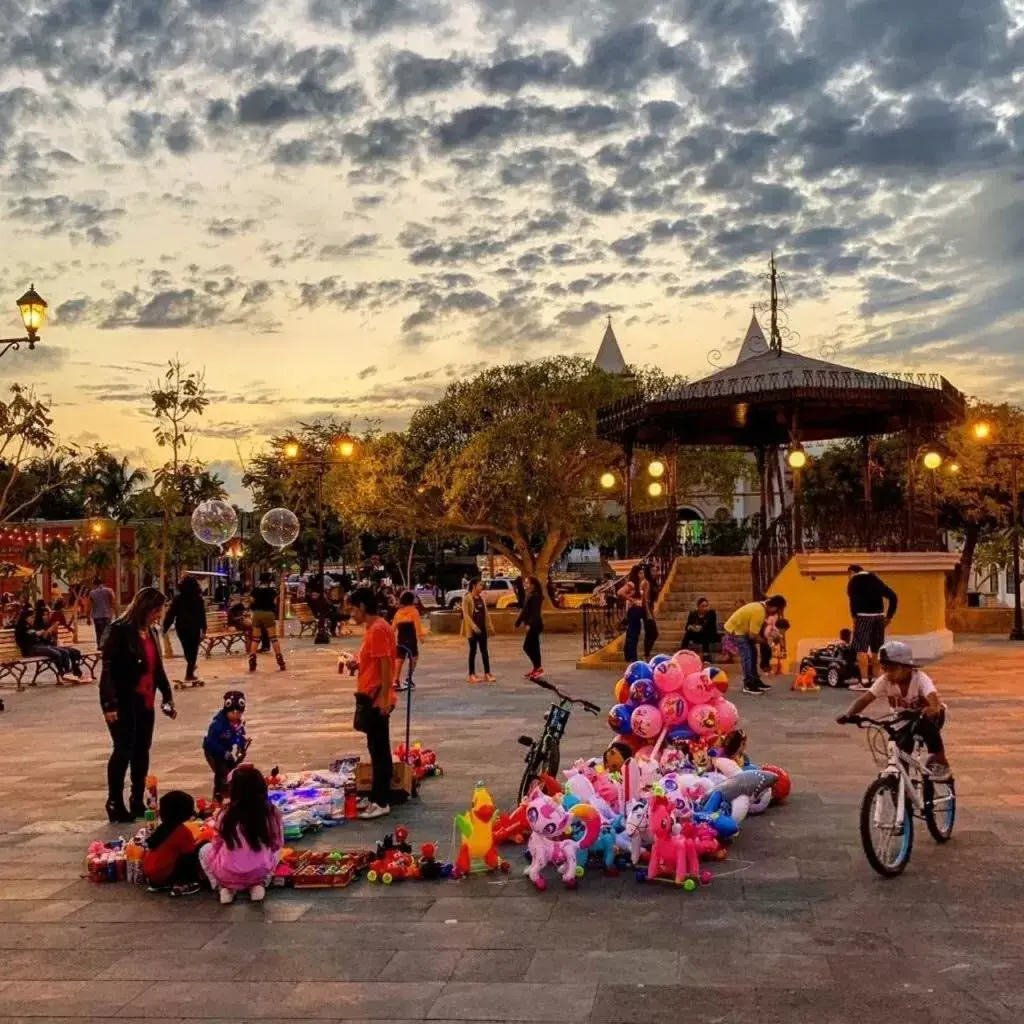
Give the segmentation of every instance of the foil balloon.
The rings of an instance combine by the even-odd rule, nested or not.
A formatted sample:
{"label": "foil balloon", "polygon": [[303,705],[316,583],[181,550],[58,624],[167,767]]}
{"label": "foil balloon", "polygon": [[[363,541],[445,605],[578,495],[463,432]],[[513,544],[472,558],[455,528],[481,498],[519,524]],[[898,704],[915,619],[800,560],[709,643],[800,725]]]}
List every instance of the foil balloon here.
{"label": "foil balloon", "polygon": [[645,739],[653,739],[658,736],[662,728],[662,715],[659,709],[651,705],[644,704],[634,709],[631,718],[631,727],[634,734]]}
{"label": "foil balloon", "polygon": [[721,696],[719,692],[709,678],[701,670],[690,674],[685,677],[682,687],[682,693],[689,705],[698,705],[712,702]]}
{"label": "foil balloon", "polygon": [[727,733],[735,729],[739,719],[739,713],[737,707],[732,702],[723,699],[714,705],[717,717],[718,725],[718,729],[722,734]]}
{"label": "foil balloon", "polygon": [[718,715],[715,707],[706,703],[693,706],[688,713],[687,723],[699,736],[706,737],[713,736],[719,731],[718,720]]}
{"label": "foil balloon", "polygon": [[686,721],[687,709],[684,700],[680,694],[670,693],[662,698],[659,705],[663,720],[664,726],[670,729]]}
{"label": "foil balloon", "polygon": [[690,650],[680,650],[674,655],[672,660],[679,666],[685,676],[701,671],[703,664],[700,657],[694,652]]}
{"label": "foil balloon", "polygon": [[654,667],[653,674],[653,682],[659,693],[664,694],[674,693],[680,690],[686,676],[678,664],[670,659]]}
{"label": "foil balloon", "polygon": [[276,548],[284,548],[293,543],[299,534],[300,527],[299,520],[293,512],[286,508],[273,508],[262,517],[260,524],[260,533],[264,541],[269,545]]}
{"label": "foil balloon", "polygon": [[204,501],[196,507],[191,516],[191,524],[194,535],[205,544],[222,546],[235,535],[238,524],[237,514],[232,506],[220,500]]}

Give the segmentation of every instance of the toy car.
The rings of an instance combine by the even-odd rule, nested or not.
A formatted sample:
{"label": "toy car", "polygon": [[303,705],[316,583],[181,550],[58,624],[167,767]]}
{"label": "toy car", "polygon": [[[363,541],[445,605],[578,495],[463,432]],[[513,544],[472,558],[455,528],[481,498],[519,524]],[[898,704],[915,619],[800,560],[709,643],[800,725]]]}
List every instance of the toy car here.
{"label": "toy car", "polygon": [[855,660],[852,661],[845,657],[838,645],[828,645],[819,649],[813,650],[800,662],[800,670],[810,667],[814,669],[819,685],[827,685],[834,688],[860,681],[860,671]]}

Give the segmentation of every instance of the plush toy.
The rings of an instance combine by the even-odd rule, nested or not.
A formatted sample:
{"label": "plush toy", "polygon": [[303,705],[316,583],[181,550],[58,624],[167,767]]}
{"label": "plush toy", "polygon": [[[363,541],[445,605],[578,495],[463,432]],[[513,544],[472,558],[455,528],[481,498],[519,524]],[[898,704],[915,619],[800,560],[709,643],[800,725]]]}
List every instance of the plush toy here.
{"label": "plush toy", "polygon": [[576,846],[569,836],[571,817],[569,812],[535,785],[530,794],[527,809],[527,815],[532,831],[528,846],[531,862],[525,872],[539,891],[545,891],[548,885],[542,876],[543,868],[550,864],[560,869],[562,879],[567,888],[575,888],[577,884],[577,869]]}
{"label": "plush toy", "polygon": [[480,871],[509,870],[508,862],[501,858],[495,845],[493,833],[493,820],[496,808],[490,795],[481,781],[474,789],[470,811],[456,816],[455,821],[458,843],[458,851],[455,863],[455,871],[458,876]]}
{"label": "plush toy", "polygon": [[650,824],[653,840],[646,878],[652,880],[662,877],[669,877],[691,892],[699,881],[705,884],[710,881],[710,874],[700,869],[696,827],[689,822],[684,823],[680,834],[675,834],[671,803],[664,796],[656,795],[650,801]]}

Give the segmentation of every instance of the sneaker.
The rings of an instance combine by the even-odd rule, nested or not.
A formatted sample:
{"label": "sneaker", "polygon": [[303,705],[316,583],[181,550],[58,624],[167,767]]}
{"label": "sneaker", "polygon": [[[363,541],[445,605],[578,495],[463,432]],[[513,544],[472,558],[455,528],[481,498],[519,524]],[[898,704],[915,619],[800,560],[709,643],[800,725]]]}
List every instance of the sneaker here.
{"label": "sneaker", "polygon": [[249,894],[251,902],[258,903],[263,901],[267,892],[263,885],[255,885],[249,889]]}
{"label": "sneaker", "polygon": [[850,685],[848,688],[851,692],[867,692],[869,689],[869,687],[862,683],[858,682]]}
{"label": "sneaker", "polygon": [[184,883],[173,886],[170,891],[171,897],[186,897],[195,895],[201,892],[201,885],[197,882]]}
{"label": "sneaker", "polygon": [[467,682],[472,685],[473,684],[478,684],[481,680],[474,674],[470,674],[467,678]]}
{"label": "sneaker", "polygon": [[495,676],[490,673],[487,673],[484,678],[485,682],[491,683],[495,683],[497,681]]}
{"label": "sneaker", "polygon": [[219,901],[221,905],[228,905],[233,903],[235,896],[234,891],[223,887],[219,888]]}
{"label": "sneaker", "polygon": [[356,808],[358,813],[363,811],[367,809],[370,805],[371,802],[368,798],[362,797],[357,799]]}
{"label": "sneaker", "polygon": [[362,820],[371,820],[390,814],[390,807],[387,805],[380,806],[370,802],[368,807],[359,813],[358,818]]}
{"label": "sneaker", "polygon": [[744,683],[742,690],[743,693],[749,695],[762,695],[766,692],[762,685],[751,683]]}

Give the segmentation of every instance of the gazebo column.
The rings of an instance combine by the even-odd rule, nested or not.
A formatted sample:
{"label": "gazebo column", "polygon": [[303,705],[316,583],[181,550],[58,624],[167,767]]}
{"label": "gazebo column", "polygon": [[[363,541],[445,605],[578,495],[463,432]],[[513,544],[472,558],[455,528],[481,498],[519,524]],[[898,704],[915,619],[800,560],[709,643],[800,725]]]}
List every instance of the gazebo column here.
{"label": "gazebo column", "polygon": [[633,440],[629,439],[624,446],[625,456],[624,485],[624,493],[626,528],[626,535],[625,558],[631,557],[632,543],[632,478],[634,447]]}
{"label": "gazebo column", "polygon": [[871,463],[872,446],[870,437],[864,436],[860,440],[862,460],[862,483],[865,519],[865,529],[864,533],[867,550],[873,550],[874,532]]}
{"label": "gazebo column", "polygon": [[[794,468],[791,466],[793,485],[793,547],[795,553],[804,553],[802,493],[802,477],[803,467]],[[791,449],[800,443],[798,415],[795,410],[792,415],[790,431],[791,439]]]}

